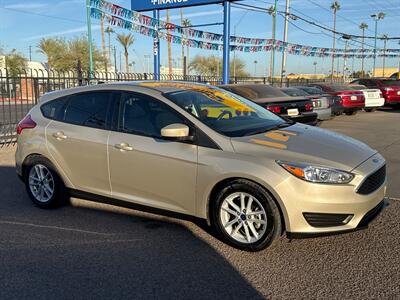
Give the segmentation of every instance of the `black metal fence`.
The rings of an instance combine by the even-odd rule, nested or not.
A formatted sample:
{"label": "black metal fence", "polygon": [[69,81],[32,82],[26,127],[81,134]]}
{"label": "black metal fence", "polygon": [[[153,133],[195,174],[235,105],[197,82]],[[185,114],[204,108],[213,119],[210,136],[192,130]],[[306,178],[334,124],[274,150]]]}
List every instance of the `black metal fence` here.
{"label": "black metal fence", "polygon": [[[16,74],[0,68],[0,147],[14,143],[16,136],[16,128],[17,124],[44,93],[79,86],[104,82],[127,81],[137,81],[154,80],[154,74],[142,73],[123,73],[95,72],[92,76],[93,79],[89,81],[87,74],[79,71],[75,72],[71,71],[63,72],[40,70],[31,69]],[[292,86],[308,84],[311,80],[304,80],[300,79],[292,80],[274,81],[266,77],[233,77],[229,79],[231,83],[248,83],[271,84],[278,86]],[[214,76],[190,75],[161,75],[161,80],[171,80],[197,82],[217,85],[222,82],[222,78]]]}

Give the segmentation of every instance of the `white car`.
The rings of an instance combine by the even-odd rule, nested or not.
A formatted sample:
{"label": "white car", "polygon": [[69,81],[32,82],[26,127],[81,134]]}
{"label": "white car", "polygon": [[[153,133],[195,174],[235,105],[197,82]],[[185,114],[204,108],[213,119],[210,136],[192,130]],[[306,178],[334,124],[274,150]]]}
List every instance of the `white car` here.
{"label": "white car", "polygon": [[384,105],[385,101],[385,100],[380,89],[369,89],[366,87],[362,85],[352,85],[354,84],[350,85],[352,89],[359,90],[363,92],[365,99],[365,106],[364,110],[368,112],[370,112],[375,111],[378,107],[382,107]]}

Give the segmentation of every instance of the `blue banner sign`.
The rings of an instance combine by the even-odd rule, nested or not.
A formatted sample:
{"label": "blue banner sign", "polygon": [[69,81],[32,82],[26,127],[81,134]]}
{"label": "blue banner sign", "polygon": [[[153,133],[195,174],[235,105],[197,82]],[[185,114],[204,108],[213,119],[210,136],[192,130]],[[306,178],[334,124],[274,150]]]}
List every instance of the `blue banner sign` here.
{"label": "blue banner sign", "polygon": [[142,12],[140,11],[159,10],[174,8],[201,5],[221,3],[225,0],[131,0],[131,9],[135,11]]}

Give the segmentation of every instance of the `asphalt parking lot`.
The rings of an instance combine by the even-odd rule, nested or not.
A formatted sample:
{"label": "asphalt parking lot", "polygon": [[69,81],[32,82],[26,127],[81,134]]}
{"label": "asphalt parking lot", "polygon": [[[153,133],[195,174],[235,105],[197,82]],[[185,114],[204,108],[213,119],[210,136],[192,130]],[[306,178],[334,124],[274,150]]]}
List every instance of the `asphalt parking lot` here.
{"label": "asphalt parking lot", "polygon": [[225,245],[199,226],[193,223],[76,199],[72,199],[72,205],[55,210],[42,210],[33,205],[24,191],[23,185],[16,177],[14,167],[13,148],[0,148],[0,299],[58,299],[119,298],[140,299],[145,298],[194,299],[214,298],[223,299],[255,299],[259,298],[278,299],[320,298],[337,299],[392,299],[400,297],[400,122],[400,111],[383,110],[372,113],[360,113],[355,116],[341,116],[323,123],[321,127],[352,136],[379,150],[387,160],[389,181],[388,196],[392,199],[381,215],[371,223],[367,230],[341,235],[315,239],[289,240],[283,237],[271,248],[257,253],[242,252]]}

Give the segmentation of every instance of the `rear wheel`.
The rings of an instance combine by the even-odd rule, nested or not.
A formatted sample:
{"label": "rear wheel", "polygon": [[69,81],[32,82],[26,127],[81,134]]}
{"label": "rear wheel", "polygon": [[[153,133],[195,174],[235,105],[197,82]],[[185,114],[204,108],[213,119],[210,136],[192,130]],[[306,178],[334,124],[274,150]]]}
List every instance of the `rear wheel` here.
{"label": "rear wheel", "polygon": [[61,179],[58,175],[53,166],[48,160],[42,157],[38,157],[31,160],[26,168],[24,179],[26,189],[32,201],[38,206],[42,208],[50,208],[59,206],[65,203],[68,197],[65,187]]}
{"label": "rear wheel", "polygon": [[212,211],[212,222],[217,232],[225,242],[239,249],[250,251],[258,251],[270,246],[277,237],[281,234],[282,228],[282,224],[279,210],[273,199],[263,188],[252,182],[245,180],[235,180],[229,184],[218,193]]}
{"label": "rear wheel", "polygon": [[375,112],[376,110],[376,108],[365,108],[365,111],[368,112]]}

